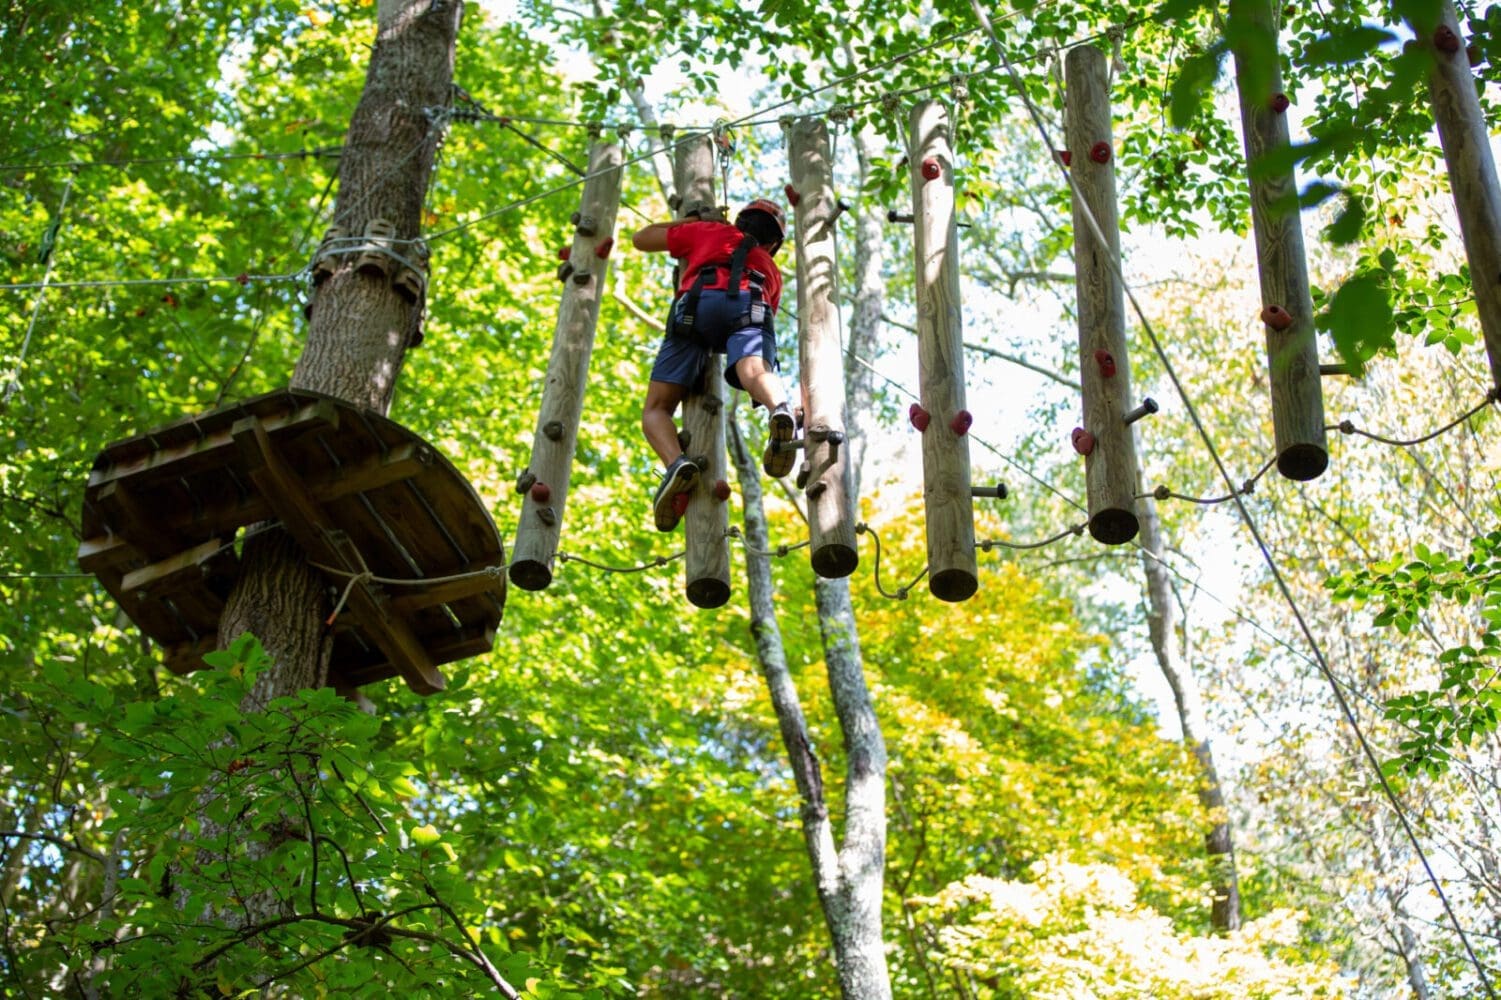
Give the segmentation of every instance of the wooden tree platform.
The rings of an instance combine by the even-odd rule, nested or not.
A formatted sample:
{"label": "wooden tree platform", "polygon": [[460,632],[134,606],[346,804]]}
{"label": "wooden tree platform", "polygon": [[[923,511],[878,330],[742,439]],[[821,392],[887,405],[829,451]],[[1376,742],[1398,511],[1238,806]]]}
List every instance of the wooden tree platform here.
{"label": "wooden tree platform", "polygon": [[436,666],[490,651],[505,602],[504,551],[494,523],[465,478],[434,447],[387,418],[326,395],[284,389],[110,445],[97,458],[85,492],[79,564],[99,579],[143,632],[164,650],[165,666],[181,675],[203,667],[202,654],[217,647],[219,619],[240,567],[236,541],[242,528],[277,519],[314,563],[339,571],[326,573],[332,603],[349,591],[335,622],[329,684],[351,688],[400,675],[419,694],[442,690],[445,681]]}

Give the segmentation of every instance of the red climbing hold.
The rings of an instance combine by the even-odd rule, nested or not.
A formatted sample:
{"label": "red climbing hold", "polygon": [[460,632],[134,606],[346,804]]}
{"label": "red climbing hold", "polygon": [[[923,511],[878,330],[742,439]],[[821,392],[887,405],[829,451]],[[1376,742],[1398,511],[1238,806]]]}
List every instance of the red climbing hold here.
{"label": "red climbing hold", "polygon": [[1084,456],[1090,455],[1095,448],[1095,438],[1091,433],[1080,427],[1076,427],[1071,433],[1071,443],[1077,453]]}
{"label": "red climbing hold", "polygon": [[558,259],[561,261],[568,261],[571,255],[571,247],[565,246],[558,250]]}
{"label": "red climbing hold", "polygon": [[909,421],[914,428],[921,432],[925,432],[930,423],[930,414],[918,403],[913,403],[909,408]]}
{"label": "red climbing hold", "polygon": [[1109,351],[1102,348],[1094,350],[1094,357],[1100,370],[1101,376],[1107,379],[1114,377],[1117,371],[1115,359]]}
{"label": "red climbing hold", "polygon": [[1454,54],[1460,49],[1460,39],[1452,29],[1446,25],[1440,25],[1434,32],[1433,41],[1435,48],[1447,54]]}
{"label": "red climbing hold", "polygon": [[1272,95],[1268,103],[1272,111],[1279,114],[1284,113],[1290,106],[1290,100],[1285,93],[1278,92]]}
{"label": "red climbing hold", "polygon": [[547,504],[551,499],[551,491],[549,486],[542,482],[536,482],[531,487],[529,493],[532,500],[538,504]]}
{"label": "red climbing hold", "polygon": [[961,437],[965,435],[973,424],[973,418],[970,412],[966,410],[960,410],[951,420],[949,425],[954,434]]}
{"label": "red climbing hold", "polygon": [[1058,161],[1065,167],[1071,166],[1072,158],[1071,152],[1067,150],[1055,150],[1055,155]]}
{"label": "red climbing hold", "polygon": [[1277,331],[1285,331],[1293,325],[1293,317],[1284,309],[1276,305],[1269,305],[1262,310],[1261,317],[1262,321],[1268,326]]}
{"label": "red climbing hold", "polygon": [[795,207],[799,204],[800,198],[800,194],[790,183],[784,186],[784,193],[789,204]]}
{"label": "red climbing hold", "polygon": [[921,167],[922,176],[927,180],[931,181],[941,176],[942,170],[941,166],[936,158],[929,157],[923,160]]}
{"label": "red climbing hold", "polygon": [[731,488],[725,479],[720,479],[715,482],[712,490],[714,498],[718,501],[723,502],[728,500],[731,495]]}
{"label": "red climbing hold", "polygon": [[600,260],[608,259],[613,248],[614,241],[611,236],[598,244],[595,249],[595,254]]}
{"label": "red climbing hold", "polygon": [[1112,153],[1111,145],[1107,142],[1101,141],[1096,143],[1091,147],[1090,154],[1090,158],[1095,162],[1099,164],[1105,164],[1110,160]]}
{"label": "red climbing hold", "polygon": [[678,517],[682,517],[686,511],[691,499],[691,493],[687,491],[673,495],[671,502],[673,511]]}

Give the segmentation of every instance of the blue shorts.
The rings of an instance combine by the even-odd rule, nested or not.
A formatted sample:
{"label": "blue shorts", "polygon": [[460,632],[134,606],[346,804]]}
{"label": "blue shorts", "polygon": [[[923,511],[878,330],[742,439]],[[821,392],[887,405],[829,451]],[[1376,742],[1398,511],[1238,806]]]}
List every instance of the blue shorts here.
{"label": "blue shorts", "polygon": [[[746,292],[732,298],[723,290],[706,289],[700,293],[692,336],[673,333],[687,296],[678,297],[669,319],[669,332],[660,346],[651,373],[650,380],[688,387],[695,386],[702,377],[711,353],[725,353],[726,359],[725,380],[734,389],[743,389],[734,367],[743,357],[760,356],[771,370],[777,370],[775,333],[770,309]],[[766,315],[760,325],[744,325],[753,306]]]}

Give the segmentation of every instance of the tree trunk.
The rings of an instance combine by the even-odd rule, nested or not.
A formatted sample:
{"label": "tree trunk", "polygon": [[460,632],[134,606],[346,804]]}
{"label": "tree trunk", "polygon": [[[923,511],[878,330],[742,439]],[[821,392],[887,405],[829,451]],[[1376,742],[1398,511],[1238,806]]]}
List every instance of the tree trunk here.
{"label": "tree trunk", "polygon": [[802,827],[822,909],[830,932],[842,996],[847,1000],[889,1000],[891,992],[882,939],[881,910],[884,877],[886,752],[864,679],[847,580],[819,580],[817,602],[832,696],[844,735],[849,770],[846,785],[846,825],[843,845],[837,848],[825,798],[821,772],[788,666],[774,607],[767,526],[763,506],[758,463],[743,440],[736,420],[728,421],[729,448],[742,489],[751,630],[800,797]]}
{"label": "tree trunk", "polygon": [[1147,586],[1149,632],[1152,646],[1161,670],[1173,693],[1184,741],[1191,750],[1200,767],[1199,800],[1211,819],[1205,838],[1212,888],[1211,924],[1218,932],[1238,929],[1241,925],[1240,901],[1232,833],[1224,791],[1215,766],[1198,685],[1190,667],[1179,653],[1177,613],[1165,559],[1165,546],[1153,498],[1147,497],[1137,502],[1143,565]]}
{"label": "tree trunk", "polygon": [[[341,160],[334,225],[350,237],[364,233],[370,220],[383,219],[395,225],[394,254],[411,261],[418,256],[423,201],[450,98],[456,38],[463,4],[444,0],[381,0],[377,35],[362,96],[352,119]],[[356,270],[356,255],[347,253],[332,256],[333,271],[314,293],[307,343],[290,382],[293,387],[322,392],[383,413],[388,410],[407,347],[420,339],[422,300],[409,301],[377,267]],[[306,563],[306,556],[279,528],[247,539],[240,577],[226,604],[218,635],[221,649],[247,629],[260,639],[275,665],[261,676],[245,707],[250,710],[303,688],[320,686],[326,681],[328,644],[323,621],[330,609],[326,584]],[[400,262],[385,258],[397,270]]]}

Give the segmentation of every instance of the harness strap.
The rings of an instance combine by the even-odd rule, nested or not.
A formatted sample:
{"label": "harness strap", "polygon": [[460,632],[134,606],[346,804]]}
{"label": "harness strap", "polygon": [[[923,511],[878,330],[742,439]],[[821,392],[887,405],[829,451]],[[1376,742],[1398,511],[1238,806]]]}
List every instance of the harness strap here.
{"label": "harness strap", "polygon": [[[707,265],[700,268],[687,292],[683,293],[685,299],[680,316],[680,335],[689,336],[693,332],[700,295],[709,277],[717,273],[719,265]],[[740,290],[740,282],[748,252],[759,244],[754,236],[747,233],[732,254],[729,263],[729,278],[726,291],[738,297]]]}

